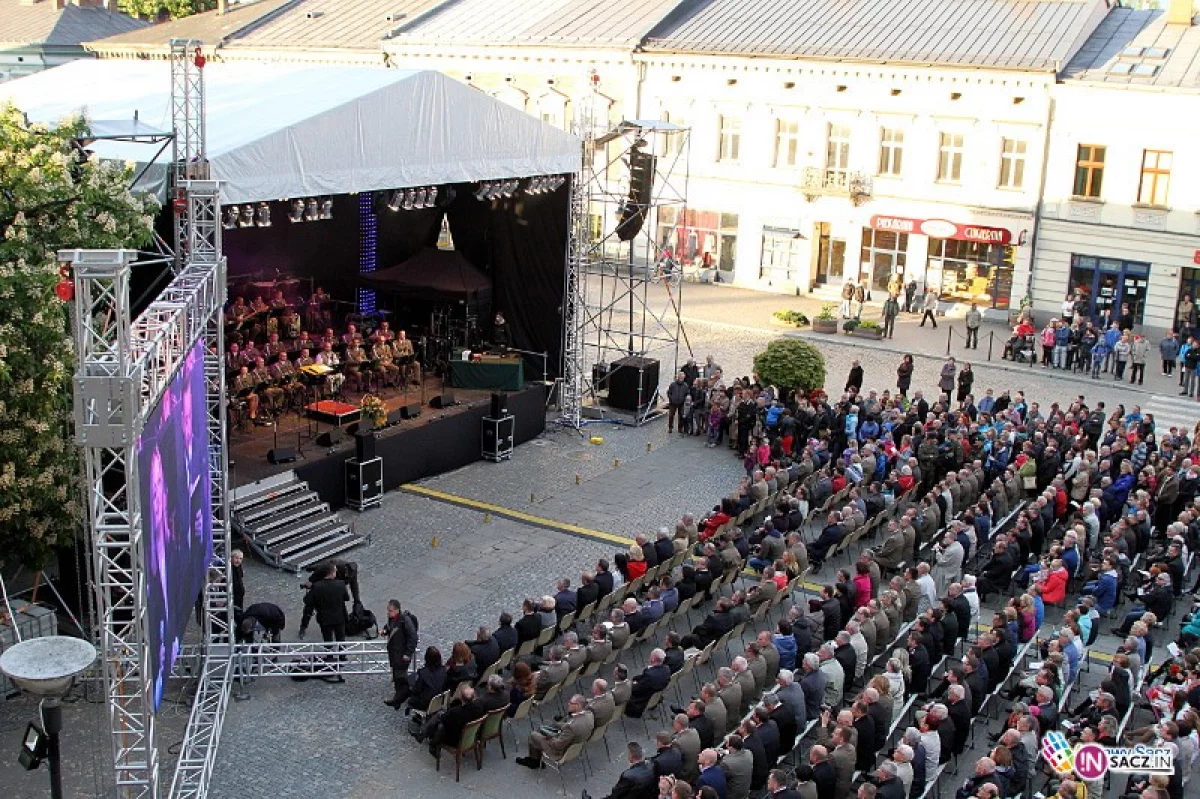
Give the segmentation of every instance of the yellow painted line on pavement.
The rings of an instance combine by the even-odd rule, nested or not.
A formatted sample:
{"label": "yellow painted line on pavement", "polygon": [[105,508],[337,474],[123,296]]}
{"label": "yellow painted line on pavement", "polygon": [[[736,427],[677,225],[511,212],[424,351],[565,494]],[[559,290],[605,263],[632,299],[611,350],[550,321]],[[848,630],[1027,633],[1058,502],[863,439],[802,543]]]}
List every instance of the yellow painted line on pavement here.
{"label": "yellow painted line on pavement", "polygon": [[502,506],[480,501],[415,484],[400,486],[400,490],[450,504],[473,509],[532,525],[589,538],[595,540],[627,546],[635,541],[631,538],[538,516]]}

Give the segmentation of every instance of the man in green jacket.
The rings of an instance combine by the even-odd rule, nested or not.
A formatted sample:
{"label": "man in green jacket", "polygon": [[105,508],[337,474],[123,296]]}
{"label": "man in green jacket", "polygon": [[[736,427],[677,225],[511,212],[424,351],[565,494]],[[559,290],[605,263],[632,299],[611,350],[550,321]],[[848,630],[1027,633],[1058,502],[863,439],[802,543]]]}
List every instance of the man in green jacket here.
{"label": "man in green jacket", "polygon": [[972,303],[966,315],[966,343],[965,348],[972,349],[978,349],[978,335],[979,329],[982,319],[982,315],[978,308],[976,303]]}
{"label": "man in green jacket", "polygon": [[895,320],[900,311],[900,307],[896,293],[891,293],[883,305],[883,334],[885,338],[893,338]]}

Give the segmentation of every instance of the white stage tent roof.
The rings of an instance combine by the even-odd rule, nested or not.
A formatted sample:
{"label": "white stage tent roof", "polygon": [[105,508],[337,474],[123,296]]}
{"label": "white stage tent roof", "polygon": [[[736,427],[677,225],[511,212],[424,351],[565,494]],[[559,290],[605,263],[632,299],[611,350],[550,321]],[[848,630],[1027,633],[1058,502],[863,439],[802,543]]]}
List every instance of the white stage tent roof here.
{"label": "white stage tent roof", "polygon": [[[207,139],[212,178],[223,181],[222,203],[229,204],[537,175],[577,172],[581,151],[576,137],[437,72],[375,68],[234,62],[208,64],[204,69],[207,104]],[[171,130],[169,65],[166,61],[80,60],[0,85],[0,103],[10,101],[33,121],[53,124],[76,112],[95,122],[129,123],[135,116],[143,126]],[[118,141],[97,141],[90,147],[102,158],[143,163],[152,160],[159,145]],[[164,169],[151,169],[141,187],[161,192]],[[170,158],[169,148],[158,161],[165,167]]]}

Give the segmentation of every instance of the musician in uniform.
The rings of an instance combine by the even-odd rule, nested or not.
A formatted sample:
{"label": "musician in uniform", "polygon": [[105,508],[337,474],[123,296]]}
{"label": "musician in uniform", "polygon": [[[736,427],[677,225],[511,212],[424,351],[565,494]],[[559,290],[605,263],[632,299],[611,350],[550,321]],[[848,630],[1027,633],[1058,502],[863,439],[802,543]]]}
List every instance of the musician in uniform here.
{"label": "musician in uniform", "polygon": [[[324,342],[316,359],[317,363],[336,370],[340,368],[341,362],[337,353],[333,351],[331,342]],[[326,376],[327,391],[332,395],[339,392],[345,379],[344,375],[336,371]]]}
{"label": "musician in uniform", "polygon": [[387,341],[381,340],[375,343],[372,349],[373,366],[383,373],[385,382],[389,381],[394,383],[398,380],[400,369],[394,362],[394,356],[392,347]]}
{"label": "musician in uniform", "polygon": [[289,307],[289,304],[285,298],[282,290],[276,290],[273,295],[270,305],[272,309],[279,310]]}
{"label": "musician in uniform", "polygon": [[238,343],[235,342],[230,345],[229,351],[226,357],[226,366],[227,372],[236,375],[240,372],[241,368],[248,365],[248,361],[245,354],[241,350]]}
{"label": "musician in uniform", "polygon": [[235,395],[245,399],[251,421],[256,420],[259,407],[260,398],[255,390],[258,382],[250,372],[249,367],[243,364],[239,369],[233,384]]}
{"label": "musician in uniform", "polygon": [[319,350],[320,343],[312,340],[307,330],[302,330],[292,343],[290,350],[301,350],[308,349],[310,352]]}
{"label": "musician in uniform", "polygon": [[385,320],[380,323],[379,327],[375,331],[374,336],[377,340],[390,342],[395,338],[395,334],[391,330],[388,322]]}
{"label": "musician in uniform", "polygon": [[264,359],[260,357],[255,361],[255,369],[250,372],[257,384],[268,384],[264,392],[268,407],[273,410],[278,410],[284,395],[284,390],[276,386],[270,385],[273,378],[265,363]]}
{"label": "musician in uniform", "polygon": [[262,352],[257,348],[251,339],[242,349],[242,353],[244,357],[246,365],[250,366],[252,370],[256,361],[264,357]]}
{"label": "musician in uniform", "polygon": [[272,364],[270,371],[276,384],[288,398],[294,401],[302,397],[304,387],[299,383],[295,368],[287,356],[287,351],[279,352],[276,362]]}
{"label": "musician in uniform", "polygon": [[243,296],[236,297],[226,313],[226,321],[230,324],[238,325],[251,315],[251,310],[246,304]]}
{"label": "musician in uniform", "polygon": [[324,306],[332,300],[322,287],[317,287],[316,291],[310,298],[305,311],[306,322],[309,327],[315,329],[330,322],[331,314]]}
{"label": "musician in uniform", "polygon": [[311,350],[308,346],[300,347],[299,357],[296,363],[297,368],[314,365],[315,361],[311,354]]}
{"label": "musician in uniform", "polygon": [[344,344],[350,347],[357,338],[361,342],[361,336],[358,332],[355,324],[347,324],[347,332],[341,337]]}
{"label": "musician in uniform", "polygon": [[268,340],[263,349],[263,357],[273,361],[277,358],[279,354],[287,352],[288,348],[285,343],[281,342],[279,333],[269,333]]}
{"label": "musician in uniform", "polygon": [[266,304],[261,295],[257,295],[254,299],[251,305],[252,314],[253,313],[257,314],[266,312],[270,310],[270,306]]}
{"label": "musician in uniform", "polygon": [[334,346],[339,346],[342,342],[336,335],[332,327],[327,327],[322,336],[321,341],[322,345],[327,343]]}
{"label": "musician in uniform", "polygon": [[398,363],[404,370],[406,380],[410,380],[415,384],[420,384],[421,376],[421,367],[414,355],[414,349],[411,340],[407,339],[406,331],[400,330],[392,347]]}
{"label": "musician in uniform", "polygon": [[281,335],[286,340],[295,340],[301,331],[301,321],[299,316],[290,305],[285,307],[283,312],[279,319],[277,328]]}
{"label": "musician in uniform", "polygon": [[[357,390],[361,391],[364,383],[369,377],[370,369],[365,364],[367,358],[360,339],[356,335],[349,345],[346,351],[346,360],[345,375],[348,380],[353,380]],[[355,328],[351,324],[350,329]]]}

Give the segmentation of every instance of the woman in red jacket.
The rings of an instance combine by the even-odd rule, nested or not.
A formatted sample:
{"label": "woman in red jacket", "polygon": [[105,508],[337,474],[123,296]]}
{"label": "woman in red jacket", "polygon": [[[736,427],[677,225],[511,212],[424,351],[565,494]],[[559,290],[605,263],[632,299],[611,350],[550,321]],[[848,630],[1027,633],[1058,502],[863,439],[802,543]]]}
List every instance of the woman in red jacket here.
{"label": "woman in red jacket", "polygon": [[1054,559],[1050,565],[1050,570],[1041,587],[1041,595],[1045,604],[1054,604],[1064,602],[1066,594],[1068,579],[1067,571],[1064,567],[1061,559]]}
{"label": "woman in red jacket", "polygon": [[644,558],[644,554],[640,546],[636,544],[631,544],[628,551],[629,559],[627,566],[627,581],[633,581],[645,575],[647,571],[647,565]]}
{"label": "woman in red jacket", "polygon": [[872,586],[869,567],[865,562],[858,562],[856,565],[856,574],[854,578],[855,594],[854,603],[855,609],[869,605],[872,598]]}

